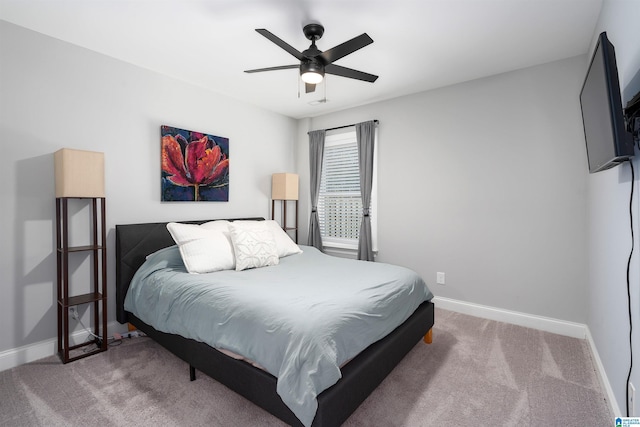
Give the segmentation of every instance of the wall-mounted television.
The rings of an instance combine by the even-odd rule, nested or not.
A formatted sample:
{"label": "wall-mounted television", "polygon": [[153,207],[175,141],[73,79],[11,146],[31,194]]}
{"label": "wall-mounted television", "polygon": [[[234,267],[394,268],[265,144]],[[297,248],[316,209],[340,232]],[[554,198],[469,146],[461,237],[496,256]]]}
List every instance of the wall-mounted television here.
{"label": "wall-mounted television", "polygon": [[588,160],[589,172],[594,173],[611,168],[630,159],[634,153],[633,141],[630,133],[626,132],[614,47],[609,41],[605,32],[600,34],[581,92],[580,96]]}

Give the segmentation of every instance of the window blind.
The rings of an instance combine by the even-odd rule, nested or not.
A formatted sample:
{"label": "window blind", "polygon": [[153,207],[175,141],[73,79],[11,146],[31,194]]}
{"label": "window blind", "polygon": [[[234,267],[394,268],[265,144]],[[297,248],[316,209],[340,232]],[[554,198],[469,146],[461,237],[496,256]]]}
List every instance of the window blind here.
{"label": "window blind", "polygon": [[360,193],[358,153],[355,137],[355,131],[352,136],[335,141],[330,141],[325,144],[324,156],[318,205],[318,210],[320,226],[320,230],[324,240],[338,242],[357,247],[362,211],[362,205]]}

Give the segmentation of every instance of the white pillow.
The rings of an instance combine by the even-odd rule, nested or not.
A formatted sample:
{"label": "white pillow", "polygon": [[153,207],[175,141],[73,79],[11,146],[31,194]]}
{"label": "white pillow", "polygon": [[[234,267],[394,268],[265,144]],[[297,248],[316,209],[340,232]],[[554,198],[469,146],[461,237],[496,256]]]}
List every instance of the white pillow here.
{"label": "white pillow", "polygon": [[238,224],[245,227],[254,227],[266,229],[271,231],[275,240],[279,258],[284,257],[294,254],[302,253],[302,251],[299,247],[275,220],[254,221],[252,220],[243,220],[239,221],[236,221],[232,224]]}
{"label": "white pillow", "polygon": [[229,226],[230,222],[226,220],[213,220],[215,221],[210,221],[199,225],[201,226],[199,227],[204,228],[209,230],[220,231],[229,234],[230,230],[229,231]]}
{"label": "white pillow", "polygon": [[265,227],[257,227],[250,224],[242,224],[243,221],[232,222],[229,227],[235,256],[236,264],[235,270],[239,271],[251,268],[256,268],[277,265],[279,262],[278,252],[275,240],[271,231]]}
{"label": "white pillow", "polygon": [[186,268],[189,273],[205,273],[223,270],[235,269],[235,262],[232,243],[230,239],[228,221],[212,221],[201,225],[176,223],[168,223],[167,228],[178,246]]}

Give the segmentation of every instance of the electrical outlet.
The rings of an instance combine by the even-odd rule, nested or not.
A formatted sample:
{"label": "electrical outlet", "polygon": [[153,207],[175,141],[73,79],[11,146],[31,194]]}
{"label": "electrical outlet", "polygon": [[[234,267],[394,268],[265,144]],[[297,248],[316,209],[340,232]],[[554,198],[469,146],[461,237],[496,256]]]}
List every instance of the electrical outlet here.
{"label": "electrical outlet", "polygon": [[629,382],[628,386],[629,412],[629,416],[632,417],[636,417],[635,404],[635,391],[636,391],[634,386],[633,383]]}
{"label": "electrical outlet", "polygon": [[72,318],[76,320],[80,319],[79,318],[78,311],[77,312],[77,307],[74,306],[69,308],[69,313],[71,317]]}
{"label": "electrical outlet", "polygon": [[445,273],[443,272],[437,272],[437,276],[436,283],[441,285],[445,285]]}

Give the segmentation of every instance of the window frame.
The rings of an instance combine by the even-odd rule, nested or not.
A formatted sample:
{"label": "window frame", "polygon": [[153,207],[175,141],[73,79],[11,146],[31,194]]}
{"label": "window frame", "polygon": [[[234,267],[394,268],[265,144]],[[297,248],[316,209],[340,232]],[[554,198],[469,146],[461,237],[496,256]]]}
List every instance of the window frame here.
{"label": "window frame", "polygon": [[[372,234],[372,241],[373,251],[377,253],[377,219],[378,215],[377,202],[377,139],[377,130],[376,128],[374,140],[374,158],[370,215]],[[352,127],[345,131],[345,130],[325,136],[325,141],[322,166],[321,181],[324,179],[326,171],[325,168],[325,158],[328,148],[343,144],[355,144],[357,154],[357,141],[355,128]],[[359,239],[349,239],[322,235],[322,242],[324,248],[341,250],[351,252],[357,252]],[[318,202],[318,214],[322,223],[320,207],[324,193],[320,190]],[[358,228],[361,225],[362,211],[360,211],[359,217]],[[361,193],[358,186],[358,196],[361,197]],[[321,234],[323,232],[321,227]]]}

